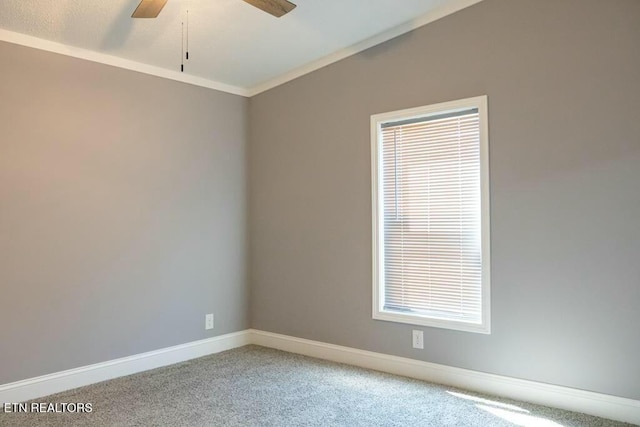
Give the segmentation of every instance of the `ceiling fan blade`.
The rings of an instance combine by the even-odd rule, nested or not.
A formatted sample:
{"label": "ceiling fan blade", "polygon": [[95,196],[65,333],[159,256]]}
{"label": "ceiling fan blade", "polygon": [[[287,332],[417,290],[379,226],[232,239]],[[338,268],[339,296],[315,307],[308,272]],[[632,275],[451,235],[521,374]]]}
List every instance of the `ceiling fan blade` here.
{"label": "ceiling fan blade", "polygon": [[279,17],[284,15],[294,9],[296,5],[286,0],[243,0],[246,2],[274,16]]}
{"label": "ceiling fan blade", "polygon": [[167,0],[141,0],[141,1],[133,13],[131,18],[156,18],[167,2]]}

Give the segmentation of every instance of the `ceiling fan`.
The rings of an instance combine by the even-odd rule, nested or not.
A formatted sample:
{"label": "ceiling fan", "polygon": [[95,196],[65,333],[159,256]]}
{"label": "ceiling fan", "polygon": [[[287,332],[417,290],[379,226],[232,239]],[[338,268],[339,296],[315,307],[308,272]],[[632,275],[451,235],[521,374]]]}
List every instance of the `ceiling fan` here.
{"label": "ceiling fan", "polygon": [[[294,9],[297,6],[287,0],[243,0],[246,2],[276,17],[280,17]],[[156,18],[167,2],[167,0],[141,0],[131,18]]]}

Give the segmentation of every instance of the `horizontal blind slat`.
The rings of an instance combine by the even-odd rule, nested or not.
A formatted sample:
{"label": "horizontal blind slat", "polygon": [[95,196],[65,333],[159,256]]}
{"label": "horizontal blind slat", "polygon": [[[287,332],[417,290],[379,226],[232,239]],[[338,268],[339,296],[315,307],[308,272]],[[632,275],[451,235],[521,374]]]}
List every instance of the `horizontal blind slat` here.
{"label": "horizontal blind slat", "polygon": [[428,121],[390,126],[382,129],[382,196],[384,233],[385,293],[385,307],[396,307],[401,310],[422,311],[441,317],[452,316],[478,320],[481,312],[481,280],[482,274],[480,244],[480,176],[479,113],[473,112],[468,114]]}

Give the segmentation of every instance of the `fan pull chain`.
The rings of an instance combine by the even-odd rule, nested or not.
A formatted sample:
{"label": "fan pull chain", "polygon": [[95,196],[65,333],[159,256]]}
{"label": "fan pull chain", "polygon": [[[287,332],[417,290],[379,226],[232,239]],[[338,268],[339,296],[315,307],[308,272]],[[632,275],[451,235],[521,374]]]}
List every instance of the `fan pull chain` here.
{"label": "fan pull chain", "polygon": [[186,15],[186,60],[189,60],[189,11],[187,8]]}
{"label": "fan pull chain", "polygon": [[181,72],[184,72],[184,22],[181,23],[182,27],[182,33],[181,52]]}

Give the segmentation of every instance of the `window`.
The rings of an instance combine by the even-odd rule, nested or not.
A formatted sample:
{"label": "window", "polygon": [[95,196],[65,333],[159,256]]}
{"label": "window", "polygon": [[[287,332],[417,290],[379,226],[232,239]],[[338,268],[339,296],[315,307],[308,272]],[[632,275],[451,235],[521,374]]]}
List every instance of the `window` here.
{"label": "window", "polygon": [[483,96],[372,116],[372,188],[373,210],[373,319],[384,320],[490,334],[489,208],[487,98]]}

